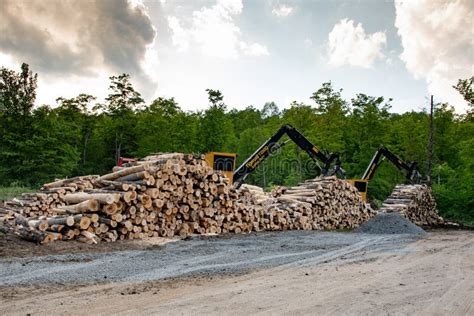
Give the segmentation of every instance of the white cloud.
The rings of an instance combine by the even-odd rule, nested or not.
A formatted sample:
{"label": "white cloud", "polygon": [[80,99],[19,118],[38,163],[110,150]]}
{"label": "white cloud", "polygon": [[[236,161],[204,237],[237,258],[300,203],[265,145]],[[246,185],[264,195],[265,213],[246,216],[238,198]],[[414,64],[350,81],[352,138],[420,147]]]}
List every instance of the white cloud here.
{"label": "white cloud", "polygon": [[450,103],[455,106],[458,111],[464,111],[468,105],[463,101],[460,95],[452,87],[458,80],[470,77],[474,72],[474,13],[474,2],[470,0],[461,0],[445,2],[423,0],[418,2],[402,1],[396,1],[395,5],[396,11],[396,17],[395,24],[401,39],[403,51],[400,57],[406,64],[407,69],[418,79],[424,78],[427,82],[429,91],[437,98]]}
{"label": "white cloud", "polygon": [[372,67],[377,58],[384,59],[382,49],[386,42],[386,36],[384,32],[378,32],[371,34],[366,34],[361,24],[354,25],[354,20],[343,19],[337,23],[329,34],[328,41],[328,46],[329,64],[336,66],[349,65],[359,67],[368,68]]}
{"label": "white cloud", "polygon": [[[229,59],[236,58],[242,54],[248,56],[257,56],[268,55],[268,49],[262,44],[243,41],[240,29],[235,23],[234,18],[242,12],[243,5],[241,0],[218,0],[215,5],[208,7],[204,7],[197,11],[193,11],[192,16],[188,19],[179,18],[174,16],[168,17],[168,25],[172,32],[172,42],[181,52],[186,51],[191,48],[196,48],[203,54],[207,56]],[[182,25],[189,25],[186,27]]]}
{"label": "white cloud", "polygon": [[178,18],[172,16],[167,18],[168,24],[168,25],[172,31],[172,40],[173,44],[177,47],[179,51],[185,51],[189,48],[190,42],[190,34],[182,27],[180,22]]}
{"label": "white cloud", "polygon": [[0,52],[0,67],[5,67],[11,69],[12,69],[18,66],[17,65],[13,60],[12,56],[7,54],[2,54],[4,53]]}
{"label": "white cloud", "polygon": [[244,42],[240,42],[240,50],[241,48],[243,54],[247,56],[264,56],[269,55],[269,53],[266,46],[257,43],[249,44],[248,44]]}
{"label": "white cloud", "polygon": [[[109,79],[109,74],[105,71],[100,70],[94,77],[76,76],[68,76],[68,80],[55,80],[55,78],[42,76],[39,72],[38,81],[36,104],[39,105],[47,104],[53,106],[57,103],[55,101],[58,97],[71,98],[75,97],[81,93],[89,94],[98,97],[97,102],[103,102],[108,93]],[[14,70],[19,71],[19,66]]]}
{"label": "white cloud", "polygon": [[290,6],[283,4],[273,8],[272,13],[273,14],[279,17],[286,17],[290,15],[293,11],[294,9],[295,8]]}
{"label": "white cloud", "polygon": [[[157,83],[159,78],[158,72],[156,71],[159,67],[159,64],[158,51],[155,45],[155,43],[152,44],[147,46],[146,49],[143,59],[141,62],[141,68],[142,68],[145,75],[146,76],[151,79],[152,83]],[[157,91],[153,91],[151,92],[155,92]]]}
{"label": "white cloud", "polygon": [[227,11],[231,14],[239,14],[242,12],[243,6],[242,0],[217,0],[217,6],[221,7]]}
{"label": "white cloud", "polygon": [[304,43],[305,47],[309,48],[312,47],[313,43],[311,39],[307,38],[304,40]]}
{"label": "white cloud", "polygon": [[[153,93],[156,86],[156,74],[151,73],[150,68],[157,63],[157,54],[153,49],[156,32],[142,0],[109,0],[71,1],[51,0],[46,2],[22,0],[1,0],[0,23],[0,62],[18,71],[22,62],[28,63],[32,71],[39,73],[37,103],[45,103],[54,104],[54,99],[60,95],[69,96],[73,93],[94,93],[100,98],[107,94],[108,74],[129,73],[138,85],[138,89],[146,95]],[[106,80],[102,84],[98,84],[98,78]]]}

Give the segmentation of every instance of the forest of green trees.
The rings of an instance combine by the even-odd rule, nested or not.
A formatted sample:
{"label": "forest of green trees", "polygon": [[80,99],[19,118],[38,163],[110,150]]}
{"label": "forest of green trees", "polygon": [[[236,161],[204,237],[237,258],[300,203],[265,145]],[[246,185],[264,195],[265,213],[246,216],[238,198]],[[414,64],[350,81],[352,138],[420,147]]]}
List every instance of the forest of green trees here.
{"label": "forest of green trees", "polygon": [[[429,116],[426,111],[416,111],[400,114],[390,112],[390,101],[381,97],[358,94],[348,101],[341,96],[341,90],[329,82],[315,88],[310,105],[296,102],[281,110],[273,101],[257,107],[249,106],[242,110],[230,109],[226,106],[224,96],[220,91],[208,89],[209,103],[206,110],[191,112],[182,110],[173,98],[159,98],[147,105],[126,74],[111,77],[109,94],[104,103],[97,103],[95,96],[83,94],[71,99],[59,97],[56,104],[35,106],[37,74],[32,73],[27,64],[23,64],[20,71],[0,68],[0,186],[23,186],[35,188],[52,179],[85,174],[102,174],[108,172],[120,157],[142,157],[150,153],[163,152],[183,152],[204,153],[210,151],[237,152],[239,164],[252,153],[283,124],[288,123],[296,127],[317,146],[331,152],[337,151],[341,154],[343,165],[350,179],[360,177],[378,146],[383,144],[406,161],[418,161],[422,174],[426,172],[428,152],[427,145],[429,126]],[[434,135],[433,188],[440,212],[447,218],[474,224],[474,161],[473,78],[453,83],[471,107],[462,115],[457,115],[449,104],[436,104],[434,119]],[[310,158],[293,144],[288,144],[278,153],[267,159],[247,181],[268,188],[277,185],[291,185],[318,174],[318,169],[310,167]],[[404,174],[389,163],[384,162],[369,185],[369,197],[375,205],[386,197],[396,183],[404,182]]]}

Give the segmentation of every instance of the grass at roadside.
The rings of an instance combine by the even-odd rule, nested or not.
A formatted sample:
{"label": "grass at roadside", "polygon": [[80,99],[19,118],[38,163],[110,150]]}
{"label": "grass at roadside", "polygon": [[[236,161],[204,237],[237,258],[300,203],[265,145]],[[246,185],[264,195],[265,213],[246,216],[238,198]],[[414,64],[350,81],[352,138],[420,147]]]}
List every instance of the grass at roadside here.
{"label": "grass at roadside", "polygon": [[19,186],[9,186],[7,187],[0,187],[0,201],[4,200],[8,200],[17,197],[21,196],[21,193],[27,192],[31,192],[35,191],[31,188]]}

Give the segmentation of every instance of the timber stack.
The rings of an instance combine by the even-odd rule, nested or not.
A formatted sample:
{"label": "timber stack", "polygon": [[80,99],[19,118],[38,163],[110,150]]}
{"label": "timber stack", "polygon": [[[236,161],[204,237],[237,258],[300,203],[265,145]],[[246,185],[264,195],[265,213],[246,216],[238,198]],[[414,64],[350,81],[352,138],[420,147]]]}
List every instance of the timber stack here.
{"label": "timber stack", "polygon": [[296,186],[287,188],[279,187],[272,191],[271,195],[277,200],[269,209],[278,211],[277,216],[284,210],[288,213],[286,220],[287,224],[282,226],[286,229],[303,229],[328,230],[346,228],[353,228],[375,215],[375,212],[367,205],[362,200],[356,188],[345,181],[333,176],[308,180],[303,183]]}
{"label": "timber stack", "polygon": [[[240,220],[246,218],[241,210],[233,204],[239,196],[223,175],[212,170],[205,161],[203,156],[186,155],[177,153],[151,156],[146,158],[135,165],[122,168],[115,167],[112,173],[100,176],[88,176],[62,180],[44,184],[40,192],[23,194],[21,199],[15,199],[4,203],[9,210],[10,220],[14,220],[15,225],[24,227],[16,233],[24,238],[36,241],[44,236],[44,243],[54,239],[84,239],[94,243],[100,240],[113,241],[120,239],[131,239],[158,236],[171,237],[175,235],[185,237],[193,233],[213,233],[251,231],[252,223],[244,223]],[[31,233],[25,234],[25,230],[30,231],[38,231],[34,238],[30,238]]]}
{"label": "timber stack", "polygon": [[373,210],[363,202],[356,188],[347,182],[332,176],[308,180],[301,184],[291,187],[277,187],[269,193],[265,193],[262,188],[245,184],[240,188],[240,201],[264,211],[259,213],[260,220],[255,230],[269,230],[273,231],[282,230],[328,230],[346,228],[353,228],[375,215]]}
{"label": "timber stack", "polygon": [[357,190],[344,181],[332,177],[309,180],[296,187],[279,188],[268,194],[258,187],[245,184],[237,191],[222,173],[214,171],[206,162],[203,155],[191,155],[174,153],[149,156],[126,167],[114,167],[113,172],[102,176],[94,175],[60,180],[44,184],[40,192],[23,194],[21,198],[8,201],[0,209],[3,220],[0,230],[16,234],[25,239],[43,243],[58,239],[66,240],[75,239],[90,243],[96,243],[100,240],[135,239],[147,237],[184,237],[194,234],[244,233],[253,231],[299,229],[321,229],[352,228],[372,215],[361,200]]}
{"label": "timber stack", "polygon": [[444,224],[444,219],[436,212],[436,204],[431,192],[431,189],[425,185],[418,185],[397,185],[390,195],[385,201],[379,211],[385,213],[391,213],[395,212],[400,214],[418,226],[435,226]]}

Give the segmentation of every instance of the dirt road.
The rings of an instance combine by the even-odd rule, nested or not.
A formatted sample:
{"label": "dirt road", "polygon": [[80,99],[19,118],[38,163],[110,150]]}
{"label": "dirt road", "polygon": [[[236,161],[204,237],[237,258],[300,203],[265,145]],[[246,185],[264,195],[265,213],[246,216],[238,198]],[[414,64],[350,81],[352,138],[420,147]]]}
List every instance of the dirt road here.
{"label": "dirt road", "polygon": [[[7,259],[0,261],[0,279],[2,299],[0,314],[109,314],[337,314],[405,314],[474,315],[474,233],[463,231],[436,231],[421,240],[399,235],[372,235],[344,233],[287,232],[277,238],[271,234],[206,240],[201,239],[174,243],[149,251],[126,252],[122,259],[125,263],[135,255],[135,269],[126,268],[127,278],[110,270],[120,266],[114,257],[125,252],[106,254],[90,254],[90,260],[83,261],[51,260],[61,258],[57,256],[39,258]],[[108,273],[107,279],[97,280],[101,265]],[[154,261],[154,268],[148,265]]]}

